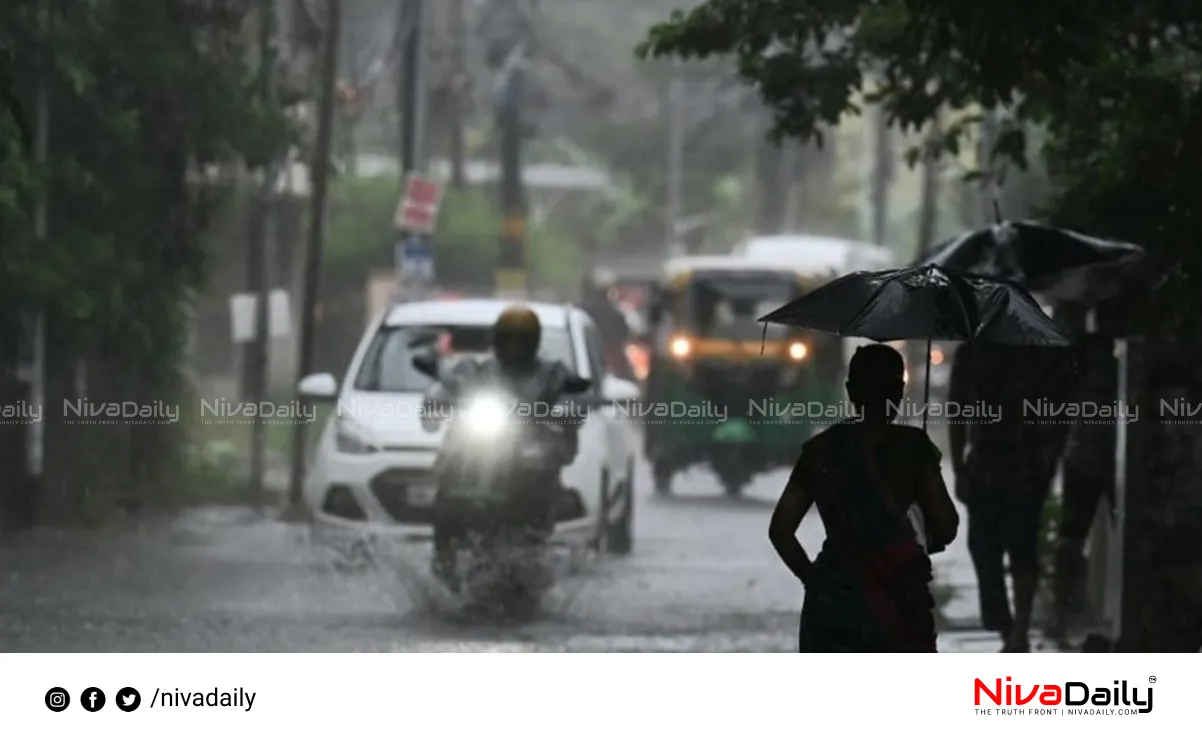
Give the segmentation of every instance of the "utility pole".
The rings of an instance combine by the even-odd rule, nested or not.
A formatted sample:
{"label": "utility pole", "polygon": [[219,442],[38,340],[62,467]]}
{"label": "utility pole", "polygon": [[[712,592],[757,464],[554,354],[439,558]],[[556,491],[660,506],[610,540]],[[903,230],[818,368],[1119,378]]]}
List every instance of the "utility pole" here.
{"label": "utility pole", "polygon": [[[40,172],[45,172],[49,161],[50,113],[48,82],[48,70],[51,61],[44,52],[39,60],[37,96],[35,106],[34,159]],[[34,404],[44,407],[46,394],[46,343],[47,319],[44,311],[38,311],[31,324],[32,345],[30,379],[30,396]],[[45,456],[46,426],[44,420],[39,420],[29,427],[29,437],[27,441],[27,470],[29,475],[43,481]],[[39,189],[35,213],[34,238],[39,250],[45,249],[48,240],[49,218],[49,185],[44,185]],[[51,0],[41,0],[38,9],[43,28],[48,28],[51,16]]]}
{"label": "utility pole", "polygon": [[[311,373],[313,362],[317,305],[319,296],[327,205],[329,169],[333,134],[338,55],[341,21],[341,0],[326,0],[326,22],[324,30],[318,129],[316,146],[312,164],[312,194],[302,301],[300,349],[298,363],[298,381]],[[303,501],[303,484],[308,429],[299,425],[294,427],[291,457],[290,506],[299,507]]]}
{"label": "utility pole", "polygon": [[[931,154],[928,145],[938,139],[941,131],[939,113],[924,138],[924,149],[922,162],[919,219],[916,237],[916,247],[912,257],[916,258],[932,247],[938,227],[937,222],[938,212],[940,157]],[[923,396],[924,402],[928,400],[930,390],[929,367],[930,341],[908,342],[905,356],[907,368],[924,370],[922,381],[924,387]],[[918,380],[912,379],[910,384],[917,384]]]}
{"label": "utility pole", "polygon": [[427,127],[428,123],[428,92],[429,88],[427,79],[428,45],[431,35],[427,32],[429,7],[425,0],[414,0],[416,4],[414,26],[413,105],[413,167],[420,172],[428,169]]}
{"label": "utility pole", "polygon": [[497,126],[499,135],[500,185],[500,205],[503,220],[496,280],[498,293],[524,296],[528,290],[526,250],[526,198],[524,189],[522,155],[525,124],[523,113],[525,85],[526,48],[523,40],[514,39],[498,77]]}
{"label": "utility pole", "polygon": [[[929,151],[924,153],[922,169],[921,194],[916,257],[934,245],[938,228],[938,208],[940,184],[941,157]],[[938,113],[926,137],[926,145],[928,146],[938,140],[942,132],[941,122]]]}
{"label": "utility pole", "polygon": [[423,79],[423,30],[425,14],[425,0],[402,0],[401,10],[398,16],[398,32],[402,46],[399,69],[397,102],[400,109],[400,173],[402,188],[407,176],[419,167],[420,152]]}
{"label": "utility pole", "polygon": [[1000,201],[1001,185],[1000,173],[995,170],[993,152],[999,133],[999,124],[996,109],[990,109],[984,114],[980,128],[981,133],[978,154],[979,168],[986,174],[981,182],[980,197],[981,224],[992,224],[996,219],[995,202]]}
{"label": "utility pole", "polygon": [[464,119],[469,86],[468,81],[466,59],[466,26],[465,9],[463,0],[448,0],[449,26],[451,41],[451,75],[448,88],[449,140],[449,155],[451,170],[451,184],[454,189],[461,190],[466,186],[465,163]]}
{"label": "utility pole", "polygon": [[787,147],[773,143],[767,136],[771,123],[771,117],[768,111],[762,107],[758,117],[760,125],[760,134],[755,146],[755,159],[758,207],[757,230],[762,235],[781,235],[785,229],[786,207],[788,195],[782,191],[782,184],[786,182],[786,155]]}
{"label": "utility pole", "polygon": [[887,237],[889,202],[888,197],[894,169],[894,158],[893,143],[887,114],[883,106],[876,106],[873,122],[873,164],[871,178],[871,206],[872,242],[880,247],[885,245]]}
{"label": "utility pole", "polygon": [[800,229],[805,206],[803,202],[805,197],[806,163],[806,155],[801,144],[791,141],[780,147],[782,163],[779,187],[785,198],[782,217],[782,230],[787,233],[794,233]]}
{"label": "utility pole", "polygon": [[[252,244],[249,252],[248,278],[249,290],[255,294],[255,334],[249,345],[249,353],[246,359],[249,398],[256,410],[251,441],[251,462],[248,488],[251,504],[257,509],[263,506],[264,497],[263,486],[266,450],[266,428],[262,404],[267,396],[270,340],[269,306],[273,279],[271,269],[275,256],[275,234],[276,188],[279,177],[278,165],[274,158],[262,171],[262,184],[252,214]],[[276,94],[277,54],[276,44],[277,24],[275,0],[259,0],[260,24],[259,30],[261,93],[266,106],[274,105]]]}
{"label": "utility pole", "polygon": [[[403,0],[400,16],[400,37],[403,43],[401,68],[398,77],[400,84],[398,99],[401,110],[401,147],[400,168],[402,198],[404,198],[408,176],[420,172],[425,166],[424,132],[426,83],[425,78],[425,41],[426,9],[424,0]],[[395,268],[399,289],[402,279],[402,252],[414,237],[406,231],[401,230],[397,244],[393,246],[391,258]]]}
{"label": "utility pole", "polygon": [[668,83],[665,106],[667,165],[666,209],[665,216],[665,250],[669,257],[677,255],[682,249],[679,225],[682,215],[682,194],[684,135],[684,124],[682,120],[682,81],[680,80],[678,64],[674,59]]}

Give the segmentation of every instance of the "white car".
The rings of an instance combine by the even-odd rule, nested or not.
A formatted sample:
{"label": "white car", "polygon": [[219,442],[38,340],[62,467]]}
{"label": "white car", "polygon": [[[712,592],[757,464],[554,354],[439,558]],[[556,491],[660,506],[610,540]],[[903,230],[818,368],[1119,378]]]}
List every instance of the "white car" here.
{"label": "white car", "polygon": [[[393,307],[371,326],[359,346],[340,385],[331,374],[315,374],[300,380],[299,397],[336,403],[311,458],[305,485],[306,499],[318,526],[367,530],[407,540],[422,541],[431,538],[431,514],[435,491],[432,469],[444,432],[426,433],[421,424],[419,407],[432,382],[413,367],[413,332],[436,330],[454,346],[443,351],[473,355],[488,352],[493,322],[512,302],[500,300],[443,300],[406,303]],[[567,495],[552,542],[581,547],[593,545],[621,555],[632,550],[634,448],[627,404],[641,394],[635,383],[605,375],[599,333],[585,311],[566,305],[527,303],[542,323],[541,357],[563,363],[576,374],[593,382],[598,405],[581,426],[578,458],[562,472]]]}

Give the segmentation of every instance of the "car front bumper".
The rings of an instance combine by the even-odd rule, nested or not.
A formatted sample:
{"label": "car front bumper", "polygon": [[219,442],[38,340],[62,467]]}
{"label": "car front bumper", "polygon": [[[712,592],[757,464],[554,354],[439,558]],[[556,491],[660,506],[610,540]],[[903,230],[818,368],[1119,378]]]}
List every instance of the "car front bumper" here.
{"label": "car front bumper", "polygon": [[437,453],[432,450],[412,450],[386,451],[368,455],[328,454],[320,476],[312,479],[307,489],[307,498],[317,524],[323,527],[353,528],[357,531],[378,532],[408,540],[424,541],[431,538],[434,484],[433,470]]}

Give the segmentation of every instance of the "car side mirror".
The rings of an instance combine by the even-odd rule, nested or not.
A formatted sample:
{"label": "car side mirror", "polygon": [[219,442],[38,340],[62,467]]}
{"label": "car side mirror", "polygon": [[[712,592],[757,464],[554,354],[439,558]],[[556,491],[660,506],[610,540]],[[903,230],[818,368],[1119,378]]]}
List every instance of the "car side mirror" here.
{"label": "car side mirror", "polygon": [[338,385],[334,376],[328,373],[319,373],[306,376],[300,380],[297,386],[297,395],[303,400],[332,401],[336,399],[338,394]]}
{"label": "car side mirror", "polygon": [[438,380],[439,365],[438,361],[435,357],[427,355],[418,355],[413,358],[412,363],[413,368],[425,376],[433,380]]}

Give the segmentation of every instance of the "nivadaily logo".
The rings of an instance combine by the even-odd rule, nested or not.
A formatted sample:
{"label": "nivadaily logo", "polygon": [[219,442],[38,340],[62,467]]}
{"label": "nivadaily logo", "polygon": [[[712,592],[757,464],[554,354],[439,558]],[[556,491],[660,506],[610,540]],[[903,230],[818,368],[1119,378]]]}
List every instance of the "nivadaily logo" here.
{"label": "nivadaily logo", "polygon": [[[1085,682],[1073,681],[1056,684],[1035,684],[1027,686],[1012,683],[1012,677],[1006,677],[1004,682],[1000,677],[988,683],[977,677],[974,686],[974,702],[979,714],[992,714],[990,704],[1000,708],[1000,714],[1125,715],[1151,712],[1153,708],[1153,686],[1138,688],[1125,681],[1113,681],[1113,688],[1091,686]],[[1155,677],[1149,677],[1149,681],[1154,683]]]}

